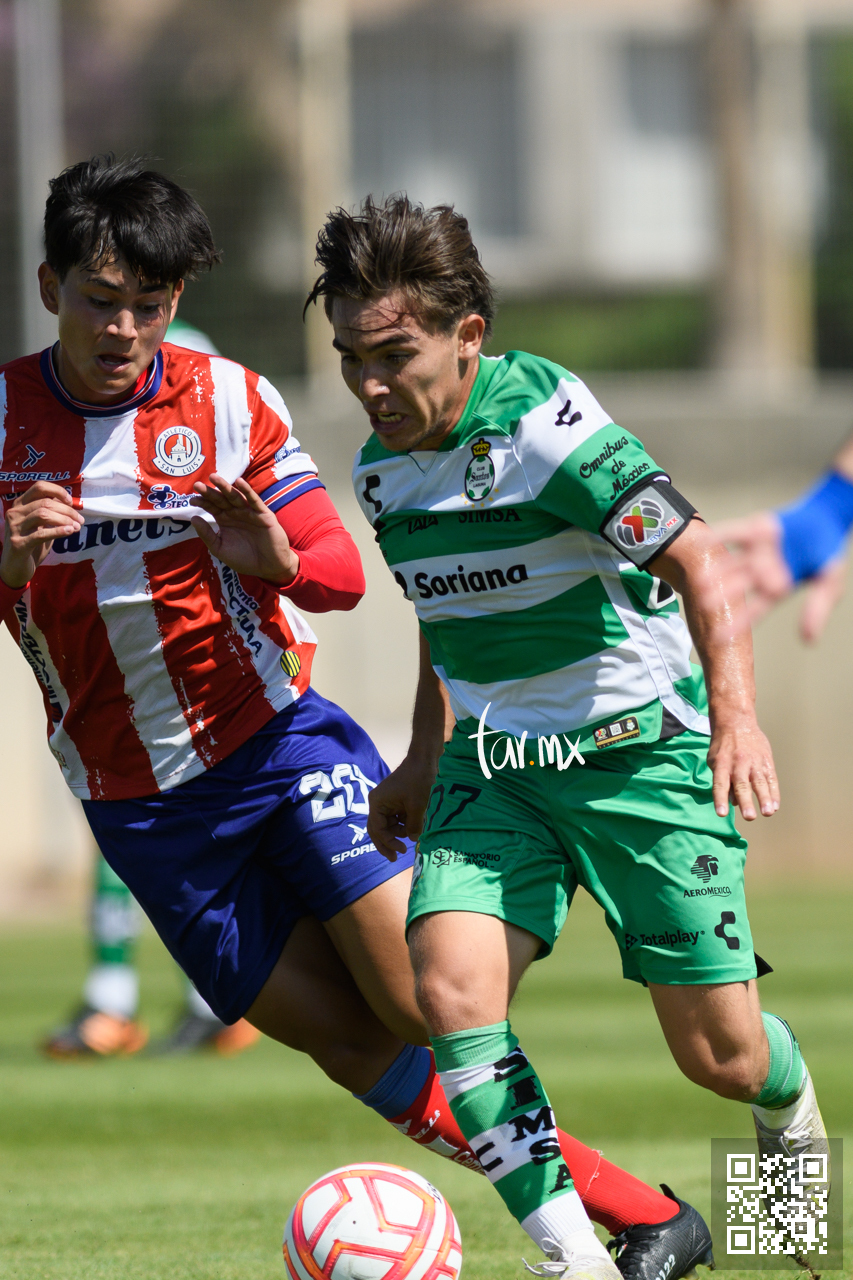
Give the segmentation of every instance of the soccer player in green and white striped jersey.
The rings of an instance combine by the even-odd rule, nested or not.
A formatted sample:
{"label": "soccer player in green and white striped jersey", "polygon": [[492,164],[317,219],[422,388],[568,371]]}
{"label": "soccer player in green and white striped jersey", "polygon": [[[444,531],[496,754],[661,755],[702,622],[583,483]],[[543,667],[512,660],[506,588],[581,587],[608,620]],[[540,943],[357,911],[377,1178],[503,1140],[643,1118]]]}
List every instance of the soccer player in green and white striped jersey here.
{"label": "soccer player in green and white striped jersey", "polygon": [[[697,584],[719,574],[719,551],[709,551],[691,506],[633,435],[613,423],[579,379],[548,361],[517,351],[494,359],[480,355],[494,312],[492,292],[464,218],[448,208],[425,209],[397,197],[330,216],[318,239],[319,278],[309,301],[323,297],[346,382],[368,413],[373,434],[354,461],[355,490],[391,571],[419,615],[421,673],[408,758],[372,793],[369,831],[378,848],[394,860],[404,834],[421,837],[407,922],[419,1004],[430,1031],[441,1079],[458,1124],[512,1213],[549,1257],[540,1274],[597,1280],[617,1273],[594,1235],[559,1149],[547,1093],[507,1022],[509,1002],[527,965],[550,952],[578,884],[598,899],[619,948],[625,977],[646,983],[676,1062],[691,1079],[724,1097],[752,1103],[758,1131],[798,1150],[827,1151],[826,1137],[798,1044],[784,1021],[759,1009],[754,955],[743,892],[744,842],[733,825],[731,800],[748,820],[776,812],[778,791],[770,747],[755,720],[751,638],[719,642],[714,619],[697,602]],[[674,1279],[713,1257],[694,1227],[688,1244],[665,1222],[649,1229],[660,1248],[640,1252],[630,1230],[620,1238],[616,1261],[625,1277]],[[705,673],[690,663],[690,634],[678,615],[677,590]],[[445,749],[447,701],[456,725]]]}

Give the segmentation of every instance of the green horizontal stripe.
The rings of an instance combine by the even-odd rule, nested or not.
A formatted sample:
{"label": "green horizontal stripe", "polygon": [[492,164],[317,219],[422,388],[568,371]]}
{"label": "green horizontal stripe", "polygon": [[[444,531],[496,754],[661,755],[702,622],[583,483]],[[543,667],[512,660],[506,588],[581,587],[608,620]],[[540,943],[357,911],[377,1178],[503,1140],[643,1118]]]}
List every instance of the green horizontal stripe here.
{"label": "green horizontal stripe", "polygon": [[[566,458],[556,469],[537,497],[537,502],[541,507],[591,530],[597,530],[619,500],[624,482],[623,477],[632,476],[632,482],[648,480],[663,473],[634,436],[614,423],[598,430]],[[613,457],[624,467],[614,475],[610,458],[600,462],[608,446],[614,449]],[[588,474],[584,474],[584,468],[594,468]]]}
{"label": "green horizontal stripe", "polygon": [[521,1106],[515,1100],[511,1086],[516,1086],[526,1078],[535,1076],[532,1066],[508,1078],[507,1082],[488,1082],[477,1086],[456,1097],[451,1104],[451,1110],[463,1134],[475,1136],[508,1122],[511,1117],[547,1104],[547,1098],[542,1097],[540,1102],[526,1102]]}
{"label": "green horizontal stripe", "polygon": [[512,1215],[521,1223],[535,1208],[551,1203],[574,1189],[574,1184],[569,1177],[558,1191],[554,1189],[560,1180],[560,1172],[566,1168],[562,1159],[555,1159],[540,1165],[526,1164],[494,1182],[495,1187]]}
{"label": "green horizontal stripe", "polygon": [[624,642],[629,636],[613,606],[599,577],[594,576],[554,598],[526,609],[493,614],[479,618],[448,619],[433,623],[421,622],[421,628],[429,643],[434,664],[443,667],[449,678],[480,684],[526,678],[565,667]]}
{"label": "green horizontal stripe", "polygon": [[461,556],[493,551],[498,552],[532,543],[557,535],[568,527],[566,520],[540,509],[531,501],[510,507],[473,507],[467,511],[433,513],[417,510],[397,511],[383,520],[379,541],[383,555],[390,566],[417,559],[451,555]]}

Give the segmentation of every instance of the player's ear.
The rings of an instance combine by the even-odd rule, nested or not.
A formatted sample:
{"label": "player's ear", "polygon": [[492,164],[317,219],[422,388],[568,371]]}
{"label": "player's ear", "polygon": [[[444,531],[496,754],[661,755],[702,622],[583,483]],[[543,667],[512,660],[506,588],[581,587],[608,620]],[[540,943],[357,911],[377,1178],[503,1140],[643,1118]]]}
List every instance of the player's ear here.
{"label": "player's ear", "polygon": [[174,319],[178,308],[178,304],[184,288],[184,280],[180,279],[174,286],[171,301],[171,309],[169,319],[169,325]]}
{"label": "player's ear", "polygon": [[461,319],[458,330],[458,338],[459,346],[458,357],[462,360],[469,360],[478,355],[482,345],[485,329],[485,321],[479,314],[473,313]]}
{"label": "player's ear", "polygon": [[58,275],[48,262],[43,262],[38,269],[38,275],[41,299],[44,306],[51,314],[57,315],[59,310],[59,287],[60,283]]}

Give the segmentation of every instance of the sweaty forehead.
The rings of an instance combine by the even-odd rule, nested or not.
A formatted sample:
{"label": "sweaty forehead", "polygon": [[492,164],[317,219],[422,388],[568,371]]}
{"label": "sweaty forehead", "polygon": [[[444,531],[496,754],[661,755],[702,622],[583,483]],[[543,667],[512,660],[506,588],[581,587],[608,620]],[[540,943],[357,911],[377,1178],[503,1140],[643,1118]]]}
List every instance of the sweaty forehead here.
{"label": "sweaty forehead", "polygon": [[373,347],[378,342],[420,337],[426,332],[421,323],[403,297],[393,297],[367,301],[349,298],[335,298],[332,310],[332,322],[337,338],[350,346],[368,344]]}

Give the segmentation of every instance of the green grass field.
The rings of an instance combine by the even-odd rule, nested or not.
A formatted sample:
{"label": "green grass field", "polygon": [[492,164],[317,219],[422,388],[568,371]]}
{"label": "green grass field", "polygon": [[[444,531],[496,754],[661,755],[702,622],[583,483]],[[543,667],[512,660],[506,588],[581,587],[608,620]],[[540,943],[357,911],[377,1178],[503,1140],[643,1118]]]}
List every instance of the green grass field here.
{"label": "green grass field", "polygon": [[[72,931],[30,927],[0,932],[0,1275],[28,1280],[255,1280],[283,1276],[279,1239],[286,1215],[297,1194],[316,1176],[351,1159],[385,1160],[418,1168],[445,1191],[461,1223],[467,1280],[506,1280],[523,1274],[520,1257],[536,1253],[484,1180],[416,1148],[322,1077],[309,1061],[268,1041],[235,1061],[204,1058],[59,1064],[41,1059],[33,1044],[76,1000],[85,959],[83,939]],[[616,951],[597,911],[586,897],[573,908],[570,925],[551,960],[533,967],[514,1009],[513,1024],[544,1079],[562,1125],[651,1182],[664,1180],[704,1211],[710,1210],[710,1137],[752,1136],[749,1108],[717,1099],[684,1081],[671,1063],[644,990],[620,979]],[[757,947],[778,971],[762,981],[763,1004],[791,1020],[809,1060],[831,1136],[853,1135],[853,1094],[850,1084],[853,1045],[853,887],[839,890],[753,893],[752,918]],[[142,947],[144,1014],[155,1033],[164,1031],[180,997],[179,977],[154,936],[146,935]],[[853,1262],[848,1215],[846,1255]]]}

